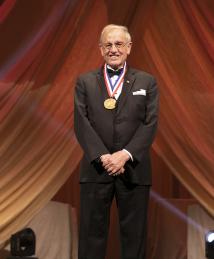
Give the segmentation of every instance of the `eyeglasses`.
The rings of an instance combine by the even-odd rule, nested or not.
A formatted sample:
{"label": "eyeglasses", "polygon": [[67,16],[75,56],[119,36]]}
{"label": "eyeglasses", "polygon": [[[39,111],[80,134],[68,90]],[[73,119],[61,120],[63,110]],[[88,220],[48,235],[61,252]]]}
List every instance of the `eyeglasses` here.
{"label": "eyeglasses", "polygon": [[124,46],[128,44],[128,42],[124,43],[125,42],[117,42],[113,43],[105,43],[100,45],[106,50],[111,50],[113,47],[114,45],[117,49],[118,50],[119,50],[123,48]]}

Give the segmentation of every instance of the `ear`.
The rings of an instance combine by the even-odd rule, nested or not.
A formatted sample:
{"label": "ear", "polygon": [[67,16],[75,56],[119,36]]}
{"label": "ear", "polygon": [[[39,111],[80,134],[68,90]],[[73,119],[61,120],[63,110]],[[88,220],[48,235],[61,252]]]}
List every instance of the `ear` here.
{"label": "ear", "polygon": [[102,56],[104,56],[104,51],[100,43],[99,45],[100,51]]}
{"label": "ear", "polygon": [[131,51],[132,46],[132,42],[129,42],[127,45],[127,54],[129,55]]}

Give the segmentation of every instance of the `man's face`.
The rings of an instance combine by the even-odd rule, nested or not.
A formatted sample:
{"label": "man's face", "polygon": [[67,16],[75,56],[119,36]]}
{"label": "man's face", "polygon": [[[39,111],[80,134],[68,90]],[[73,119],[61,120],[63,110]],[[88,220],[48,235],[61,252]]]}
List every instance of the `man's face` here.
{"label": "man's face", "polygon": [[107,31],[103,36],[101,40],[100,50],[103,57],[106,63],[112,67],[112,68],[117,69],[123,66],[126,60],[128,55],[130,54],[131,48],[131,42],[128,42],[124,32],[121,30],[117,29],[114,29]]}

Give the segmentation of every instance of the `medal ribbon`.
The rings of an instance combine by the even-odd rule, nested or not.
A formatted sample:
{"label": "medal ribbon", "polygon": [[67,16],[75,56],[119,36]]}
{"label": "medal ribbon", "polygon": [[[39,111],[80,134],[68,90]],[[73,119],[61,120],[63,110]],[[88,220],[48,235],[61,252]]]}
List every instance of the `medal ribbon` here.
{"label": "medal ribbon", "polygon": [[115,94],[119,88],[120,87],[121,87],[124,80],[124,78],[126,70],[126,62],[123,68],[123,71],[116,81],[114,85],[113,84],[113,88],[112,85],[111,80],[108,75],[107,68],[107,64],[104,65],[104,75],[105,83],[109,97],[112,98],[113,98]]}

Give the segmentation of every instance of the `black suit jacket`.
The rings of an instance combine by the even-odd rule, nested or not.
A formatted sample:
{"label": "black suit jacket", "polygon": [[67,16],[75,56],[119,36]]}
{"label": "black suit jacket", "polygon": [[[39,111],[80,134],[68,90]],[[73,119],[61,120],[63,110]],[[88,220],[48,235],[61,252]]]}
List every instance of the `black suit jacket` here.
{"label": "black suit jacket", "polygon": [[80,76],[77,80],[75,91],[74,124],[74,129],[78,140],[84,152],[83,158],[81,162],[80,177],[80,182],[109,182],[113,181],[114,177],[108,175],[103,169],[94,167],[94,160],[104,154],[111,153],[118,151],[124,148],[132,154],[134,161],[129,160],[125,166],[125,174],[121,176],[124,180],[138,184],[151,185],[151,167],[149,151],[155,135],[157,127],[158,109],[158,91],[156,82],[153,76],[149,74],[132,68],[128,68],[124,80],[122,92],[117,102],[116,109],[112,110],[105,109],[103,104],[106,99],[109,98],[104,81],[103,68],[102,68]]}

